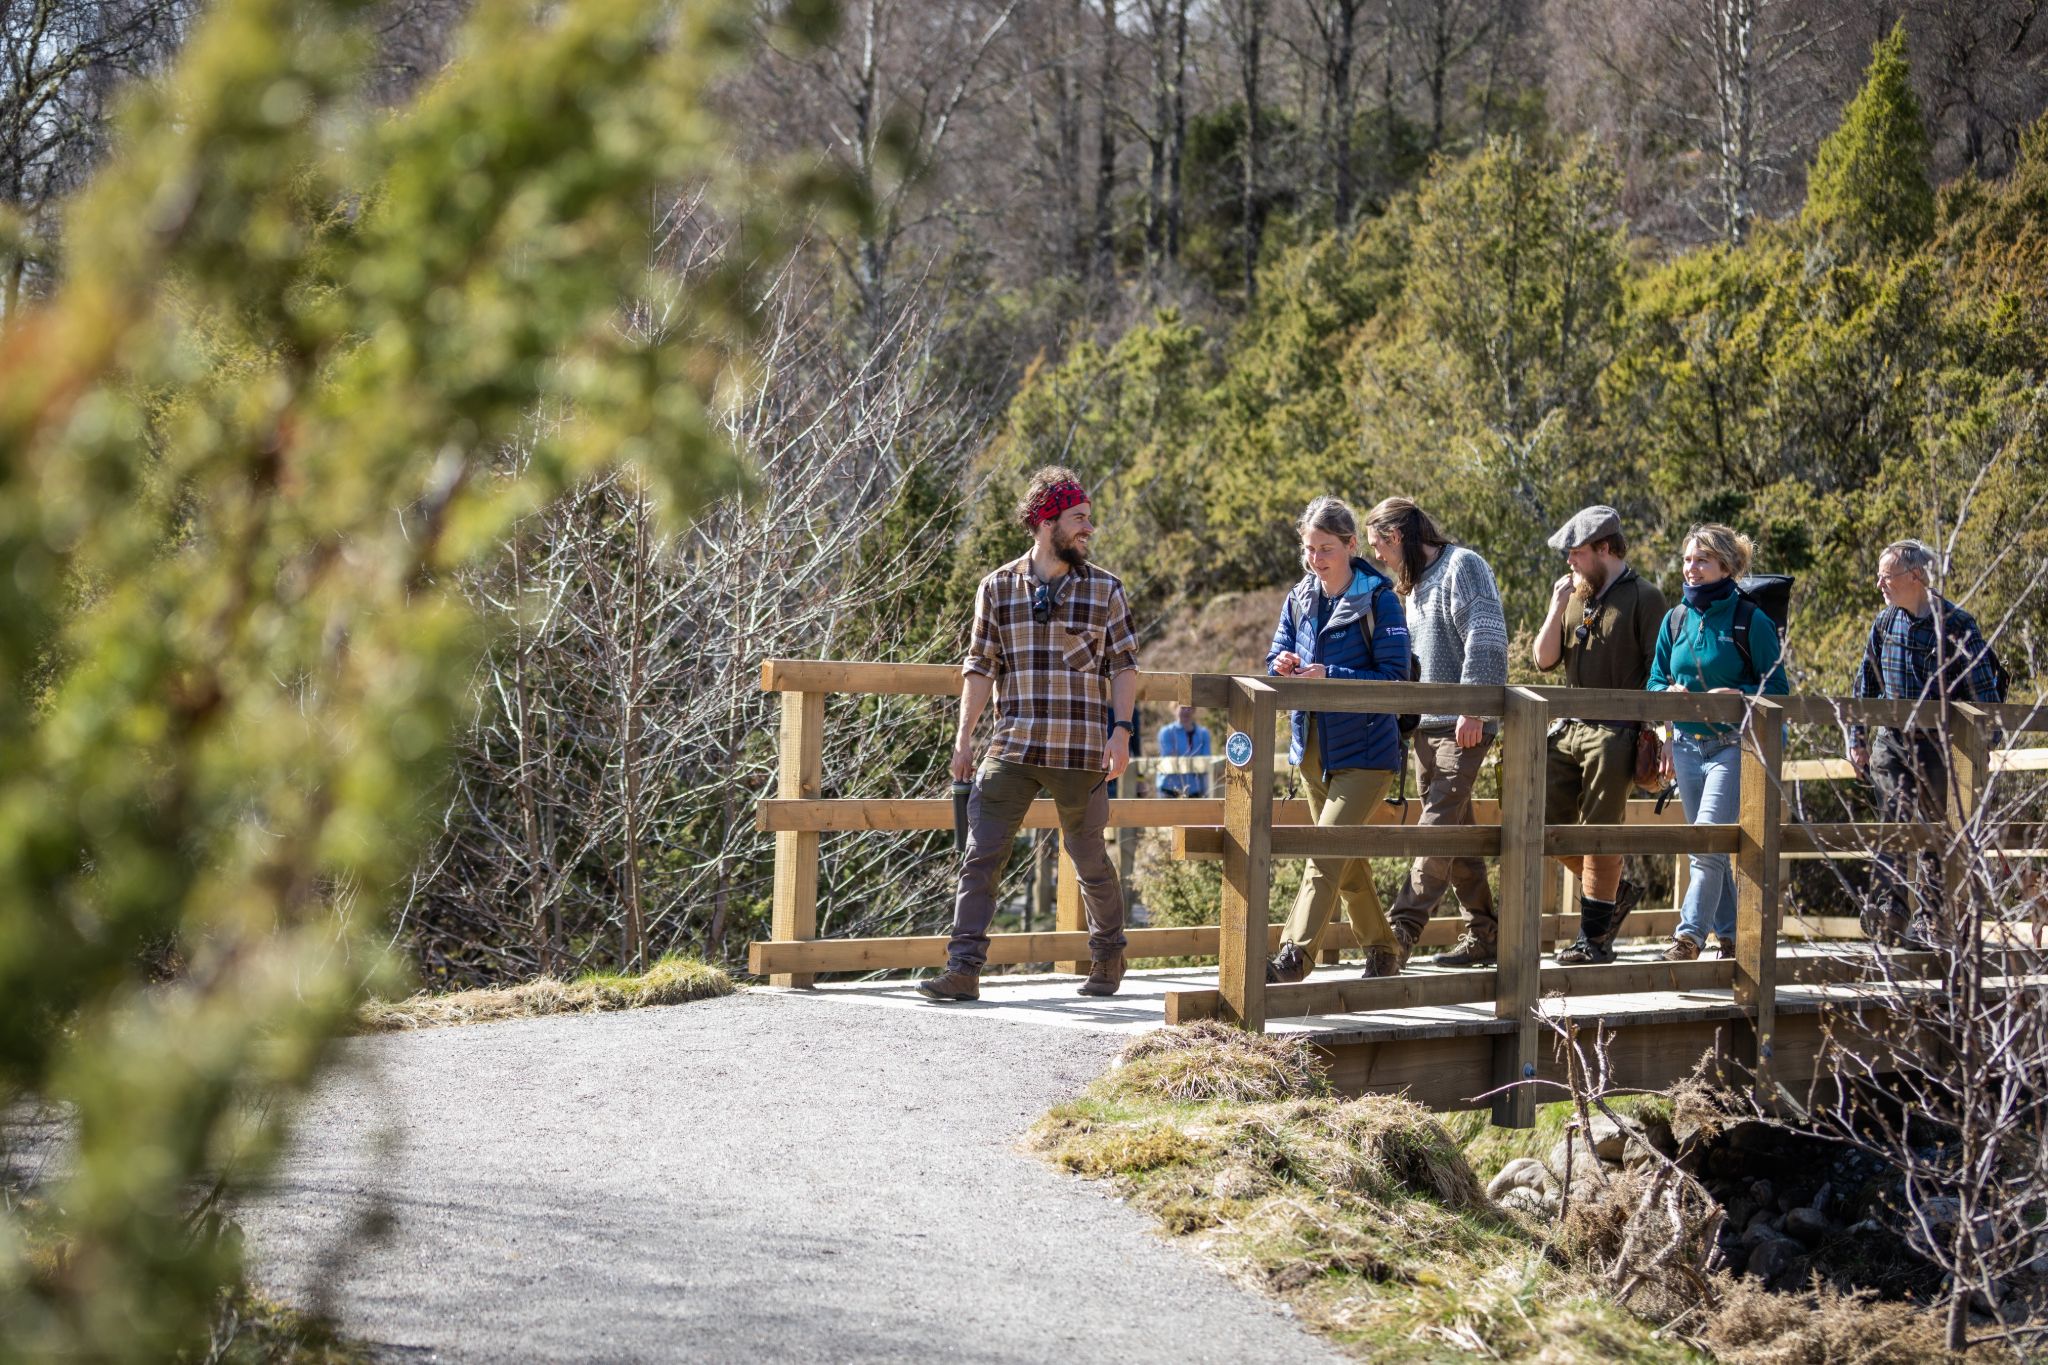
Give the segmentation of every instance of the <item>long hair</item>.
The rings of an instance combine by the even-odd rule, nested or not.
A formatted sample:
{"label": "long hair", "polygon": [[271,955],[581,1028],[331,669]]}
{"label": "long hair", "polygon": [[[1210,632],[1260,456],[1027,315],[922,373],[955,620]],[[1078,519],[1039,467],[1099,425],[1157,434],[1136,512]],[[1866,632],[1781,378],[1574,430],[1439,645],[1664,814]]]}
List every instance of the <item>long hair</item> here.
{"label": "long hair", "polygon": [[1367,514],[1366,523],[1369,530],[1382,534],[1397,533],[1401,536],[1401,562],[1388,566],[1393,572],[1397,591],[1404,596],[1409,595],[1429,563],[1426,551],[1429,547],[1447,547],[1456,543],[1444,534],[1431,517],[1409,498],[1396,496],[1384,499]]}

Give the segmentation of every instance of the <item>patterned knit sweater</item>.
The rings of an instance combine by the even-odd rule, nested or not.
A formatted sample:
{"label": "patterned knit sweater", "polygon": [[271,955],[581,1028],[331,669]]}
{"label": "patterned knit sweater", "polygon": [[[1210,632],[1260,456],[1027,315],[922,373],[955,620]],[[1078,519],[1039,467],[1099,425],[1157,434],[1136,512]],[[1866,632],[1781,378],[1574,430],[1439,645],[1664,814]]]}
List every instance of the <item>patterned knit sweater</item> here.
{"label": "patterned knit sweater", "polygon": [[[1476,553],[1456,545],[1446,547],[1422,574],[1406,604],[1413,648],[1423,682],[1504,686],[1508,675],[1508,639],[1502,604],[1490,566]],[[1423,715],[1422,729],[1447,729],[1456,725],[1457,715]],[[1498,730],[1497,718],[1488,717],[1485,726],[1489,733]]]}

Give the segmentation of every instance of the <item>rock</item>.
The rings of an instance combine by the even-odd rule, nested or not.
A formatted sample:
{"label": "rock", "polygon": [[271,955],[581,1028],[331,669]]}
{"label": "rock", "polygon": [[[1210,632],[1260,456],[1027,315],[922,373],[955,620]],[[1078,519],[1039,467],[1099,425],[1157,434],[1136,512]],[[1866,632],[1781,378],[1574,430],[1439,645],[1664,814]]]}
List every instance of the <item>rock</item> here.
{"label": "rock", "polygon": [[1545,1164],[1560,1186],[1566,1182],[1567,1161],[1569,1161],[1571,1183],[1577,1183],[1589,1179],[1598,1180],[1591,1170],[1600,1162],[1581,1134],[1575,1132],[1569,1132],[1554,1145]]}
{"label": "rock", "polygon": [[1828,1236],[1832,1229],[1827,1217],[1815,1208],[1802,1207],[1793,1209],[1784,1215],[1781,1225],[1786,1234],[1810,1249]]}
{"label": "rock", "polygon": [[1810,1209],[1825,1211],[1832,1196],[1833,1187],[1831,1182],[1824,1182],[1809,1204]]}
{"label": "rock", "polygon": [[1519,1188],[1540,1191],[1553,1181],[1542,1161],[1524,1156],[1508,1162],[1487,1186],[1488,1196],[1498,1201],[1506,1191]]}
{"label": "rock", "polygon": [[1526,1186],[1512,1186],[1499,1195],[1498,1202],[1502,1208],[1519,1212],[1538,1218],[1546,1218],[1553,1215],[1554,1207],[1540,1191]]}
{"label": "rock", "polygon": [[1752,1206],[1758,1209],[1774,1209],[1778,1207],[1777,1195],[1773,1183],[1767,1179],[1760,1178],[1751,1183],[1748,1193]]}
{"label": "rock", "polygon": [[1641,1125],[1627,1118],[1619,1119],[1603,1113],[1594,1113],[1591,1117],[1588,1133],[1594,1153],[1604,1160],[1619,1162],[1624,1158],[1629,1141],[1642,1135]]}
{"label": "rock", "polygon": [[1767,1212],[1759,1212],[1752,1217],[1746,1225],[1741,1235],[1741,1245],[1753,1248],[1769,1240],[1778,1239],[1782,1236],[1773,1216]]}
{"label": "rock", "polygon": [[1800,1244],[1788,1238],[1773,1236],[1757,1244],[1750,1253],[1746,1266],[1748,1272],[1768,1285],[1789,1279],[1803,1259],[1803,1249]]}

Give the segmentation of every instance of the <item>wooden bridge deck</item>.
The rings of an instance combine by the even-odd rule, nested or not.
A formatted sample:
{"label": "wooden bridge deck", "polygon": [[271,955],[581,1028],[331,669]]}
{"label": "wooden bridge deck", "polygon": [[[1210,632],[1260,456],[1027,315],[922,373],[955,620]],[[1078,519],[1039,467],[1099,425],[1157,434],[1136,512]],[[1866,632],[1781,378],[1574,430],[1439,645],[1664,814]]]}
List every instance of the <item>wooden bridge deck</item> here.
{"label": "wooden bridge deck", "polygon": [[[1494,1017],[1491,969],[1440,968],[1417,958],[1401,980],[1472,983],[1476,999],[1464,1003],[1268,1016],[1267,1034],[1310,1039],[1329,1065],[1334,1086],[1343,1094],[1403,1094],[1437,1112],[1487,1108],[1494,1081],[1495,1039],[1516,1031],[1516,1021]],[[1022,974],[985,977],[978,1002],[940,1004],[924,999],[909,980],[828,983],[800,992],[824,1005],[939,1011],[1012,1024],[1138,1036],[1167,1022],[1170,996],[1218,990],[1215,967],[1133,970],[1115,998],[1079,997],[1071,974]],[[1732,985],[1546,996],[1537,1007],[1545,1018],[1572,1018],[1604,1027],[1613,1038],[1610,1054],[1617,1085],[1662,1088],[1690,1074],[1703,1055],[1725,1044],[1729,1028],[1746,1015]],[[1822,1012],[1827,1006],[1854,1007],[1865,992],[1853,982],[1799,982],[1801,974],[1875,959],[1875,950],[1839,943],[1790,945],[1781,948],[1773,1076],[1795,1087],[1812,1076],[1822,1040]],[[1662,940],[1620,945],[1618,962],[1654,972],[1662,968]],[[1331,984],[1358,977],[1357,962],[1319,969],[1310,983]],[[1561,1079],[1562,1073],[1548,1041],[1539,1050],[1538,1079]],[[1916,964],[1908,954],[1897,961],[1900,968]]]}

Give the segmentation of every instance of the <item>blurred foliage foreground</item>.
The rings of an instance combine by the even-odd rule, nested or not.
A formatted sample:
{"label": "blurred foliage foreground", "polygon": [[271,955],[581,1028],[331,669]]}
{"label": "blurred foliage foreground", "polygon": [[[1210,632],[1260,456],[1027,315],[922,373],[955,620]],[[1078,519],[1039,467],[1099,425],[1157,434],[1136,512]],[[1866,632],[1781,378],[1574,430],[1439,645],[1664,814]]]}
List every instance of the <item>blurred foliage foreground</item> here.
{"label": "blurred foliage foreground", "polygon": [[[12,1191],[0,1220],[0,1358],[160,1359],[205,1339],[209,1310],[240,1270],[234,1239],[195,1211],[247,1185],[280,1142],[288,1098],[316,1074],[361,993],[389,971],[373,929],[414,856],[483,633],[444,585],[521,514],[607,467],[633,466],[672,514],[734,482],[710,415],[722,387],[738,381],[745,305],[738,277],[695,281],[686,298],[649,260],[648,208],[664,185],[737,183],[700,93],[745,46],[736,10],[635,0],[479,3],[460,59],[408,109],[378,114],[359,99],[367,7],[358,0],[217,0],[170,78],[138,97],[118,153],[72,210],[63,292],[0,337],[0,1104],[66,1119],[76,1144],[36,1202],[54,1218],[60,1253],[32,1256],[27,1204]],[[151,945],[173,950],[182,970],[151,985],[139,965]]]}

